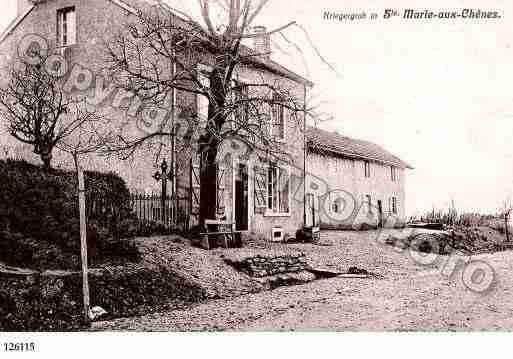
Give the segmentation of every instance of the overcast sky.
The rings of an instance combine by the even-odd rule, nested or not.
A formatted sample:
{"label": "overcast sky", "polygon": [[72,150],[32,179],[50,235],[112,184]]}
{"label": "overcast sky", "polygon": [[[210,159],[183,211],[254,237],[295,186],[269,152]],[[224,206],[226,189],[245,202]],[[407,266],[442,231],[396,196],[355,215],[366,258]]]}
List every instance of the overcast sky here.
{"label": "overcast sky", "polygon": [[[385,5],[379,0],[343,0],[297,1],[274,0],[257,21],[271,28],[295,20],[305,28],[318,51],[337,69],[336,73],[324,65],[299,28],[291,28],[286,31],[287,36],[302,48],[308,68],[303,65],[300,54],[291,50],[285,55],[276,50],[275,59],[307,76],[316,84],[315,95],[323,104],[323,111],[333,115],[333,119],[320,127],[380,144],[415,167],[407,172],[406,188],[407,214],[433,207],[447,207],[452,197],[460,210],[494,212],[502,199],[513,194],[513,4],[509,1],[492,0],[486,1],[447,0],[413,1],[389,0]],[[383,20],[381,16],[385,7],[400,10],[406,8],[448,10],[468,8],[500,11],[502,18],[497,20],[436,20],[406,21],[401,19]],[[323,19],[324,11],[379,13],[379,21],[328,21]],[[15,0],[2,0],[3,10],[0,14],[0,27],[4,27],[15,14]],[[192,2],[183,0],[167,0],[176,7],[186,8]]]}

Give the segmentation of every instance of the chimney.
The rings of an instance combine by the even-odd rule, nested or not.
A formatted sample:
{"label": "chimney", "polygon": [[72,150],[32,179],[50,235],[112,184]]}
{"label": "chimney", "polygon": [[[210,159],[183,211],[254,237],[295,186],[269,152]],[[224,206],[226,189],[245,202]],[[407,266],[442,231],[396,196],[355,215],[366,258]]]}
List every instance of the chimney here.
{"label": "chimney", "polygon": [[261,57],[266,59],[270,59],[271,53],[271,49],[270,34],[267,33],[267,28],[264,26],[256,26],[252,29],[255,35],[254,40],[254,51]]}

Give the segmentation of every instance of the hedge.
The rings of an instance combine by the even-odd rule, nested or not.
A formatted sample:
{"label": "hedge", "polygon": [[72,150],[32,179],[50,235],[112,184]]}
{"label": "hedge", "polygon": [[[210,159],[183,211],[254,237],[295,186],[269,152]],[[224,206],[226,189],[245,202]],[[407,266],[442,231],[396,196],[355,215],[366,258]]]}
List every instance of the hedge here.
{"label": "hedge", "polygon": [[[15,253],[14,257],[7,260],[16,262],[34,264],[33,254],[46,252],[56,254],[56,248],[71,255],[80,254],[80,228],[79,224],[77,180],[75,172],[54,169],[48,172],[41,167],[21,160],[0,160],[0,230],[3,234],[0,239],[0,247],[7,247],[19,242],[21,252],[32,248],[32,253]],[[95,205],[94,212],[92,207],[88,208],[91,212],[89,223],[95,240],[119,239],[119,221],[130,217],[130,193],[123,179],[113,173],[102,173],[88,171],[84,173],[86,188],[86,203]],[[7,256],[5,251],[0,256]],[[34,241],[40,243],[34,246]]]}

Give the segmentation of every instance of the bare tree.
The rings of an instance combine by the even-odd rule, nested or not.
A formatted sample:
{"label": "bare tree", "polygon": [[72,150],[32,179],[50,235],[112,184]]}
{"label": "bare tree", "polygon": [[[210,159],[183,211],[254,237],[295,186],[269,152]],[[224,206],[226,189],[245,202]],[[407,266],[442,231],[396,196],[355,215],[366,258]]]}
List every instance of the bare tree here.
{"label": "bare tree", "polygon": [[76,124],[73,129],[72,136],[63,137],[56,145],[58,149],[72,156],[77,176],[77,185],[79,204],[80,238],[81,248],[82,277],[84,316],[86,323],[92,319],[92,314],[90,310],[90,300],[88,276],[87,230],[86,206],[84,172],[83,165],[81,162],[81,158],[89,154],[99,152],[103,146],[102,136],[100,136],[101,130],[106,124],[103,117],[97,113],[88,109],[87,101],[81,100],[69,105],[66,112],[67,122]]}
{"label": "bare tree", "polygon": [[19,61],[12,64],[8,69],[8,82],[0,90],[0,114],[10,134],[15,138],[23,143],[33,146],[33,152],[40,156],[45,169],[51,170],[52,153],[56,146],[74,133],[76,129],[89,119],[89,116],[65,116],[72,108],[78,105],[77,100],[63,92],[59,77],[46,71],[44,64],[46,59],[42,58],[36,64]]}
{"label": "bare tree", "polygon": [[[297,96],[292,89],[280,80],[272,81],[262,78],[243,83],[236,74],[245,66],[263,66],[269,54],[256,52],[242,43],[248,39],[276,34],[289,41],[283,31],[298,24],[292,22],[263,33],[255,31],[254,20],[268,4],[270,0],[228,0],[220,1],[198,0],[202,20],[198,23],[185,13],[176,16],[171,9],[162,3],[144,11],[139,11],[135,21],[127,25],[114,41],[107,44],[111,73],[120,87],[134,93],[146,103],[151,103],[156,106],[166,107],[166,101],[179,90],[197,95],[208,102],[208,115],[204,119],[191,108],[173,109],[187,119],[188,126],[200,128],[202,133],[197,139],[196,145],[202,159],[200,179],[200,220],[215,218],[216,175],[217,171],[216,161],[219,147],[223,140],[237,136],[254,148],[278,154],[281,148],[268,129],[272,127],[273,111],[285,111],[300,125],[309,111],[305,106],[303,96]],[[174,133],[175,128],[164,122],[157,130],[139,137],[117,136],[117,143],[110,146],[111,150],[129,153],[144,144]],[[209,63],[209,71],[200,67],[201,63]]]}

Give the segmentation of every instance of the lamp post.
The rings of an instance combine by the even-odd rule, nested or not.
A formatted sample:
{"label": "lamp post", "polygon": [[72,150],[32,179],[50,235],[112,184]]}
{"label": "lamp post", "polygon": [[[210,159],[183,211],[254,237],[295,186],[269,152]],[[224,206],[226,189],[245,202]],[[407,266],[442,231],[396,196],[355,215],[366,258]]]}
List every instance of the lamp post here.
{"label": "lamp post", "polygon": [[172,179],[174,175],[172,169],[168,171],[168,165],[165,159],[161,162],[161,172],[157,171],[152,177],[157,181],[161,181],[161,200],[162,216],[162,220],[165,221],[166,215],[166,208],[167,186],[167,181]]}

